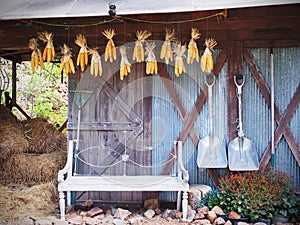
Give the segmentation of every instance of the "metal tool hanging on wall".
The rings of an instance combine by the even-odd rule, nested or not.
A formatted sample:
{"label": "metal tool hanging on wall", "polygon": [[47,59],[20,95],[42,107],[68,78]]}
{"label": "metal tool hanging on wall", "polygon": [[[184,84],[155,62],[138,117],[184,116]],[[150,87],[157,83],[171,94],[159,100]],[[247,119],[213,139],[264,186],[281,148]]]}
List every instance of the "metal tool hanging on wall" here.
{"label": "metal tool hanging on wall", "polygon": [[259,169],[259,165],[258,154],[256,149],[252,141],[245,137],[243,129],[242,112],[243,105],[242,104],[242,88],[245,82],[243,75],[234,76],[234,82],[237,89],[238,107],[238,125],[237,129],[238,133],[238,137],[234,138],[233,140],[229,142],[228,149],[228,153],[229,169],[233,171],[250,171]]}
{"label": "metal tool hanging on wall", "polygon": [[205,137],[199,141],[198,146],[197,164],[199,168],[223,168],[227,167],[227,161],[225,141],[214,135],[213,128],[213,102],[212,89],[215,83],[215,76],[212,74],[205,76],[205,82],[208,89],[208,94],[209,124],[209,135]]}

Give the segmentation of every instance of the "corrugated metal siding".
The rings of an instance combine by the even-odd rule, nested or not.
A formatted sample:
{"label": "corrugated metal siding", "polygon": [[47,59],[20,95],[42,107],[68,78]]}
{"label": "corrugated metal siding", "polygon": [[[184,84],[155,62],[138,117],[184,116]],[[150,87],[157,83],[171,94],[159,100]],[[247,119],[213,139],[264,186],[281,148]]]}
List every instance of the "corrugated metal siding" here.
{"label": "corrugated metal siding", "polygon": [[[244,125],[245,135],[253,141],[261,157],[268,143],[271,139],[271,111],[267,106],[258,88],[250,74],[249,70],[245,65],[244,69],[245,75],[247,79],[244,88]],[[275,72],[274,79],[274,99],[282,115],[284,115],[288,105],[298,86],[300,81],[300,66],[299,62],[300,56],[300,50],[299,46],[294,48],[277,48],[273,50],[274,58],[274,68]],[[300,178],[300,169],[284,137],[282,137],[275,153],[275,169],[286,172],[288,174],[294,176],[294,184],[299,186]],[[269,49],[250,49],[254,60],[262,74],[269,88],[270,88],[271,75],[270,70],[270,53]],[[300,140],[300,108],[299,105],[289,125],[296,141],[299,146]],[[277,124],[275,124],[275,129],[277,128]]]}

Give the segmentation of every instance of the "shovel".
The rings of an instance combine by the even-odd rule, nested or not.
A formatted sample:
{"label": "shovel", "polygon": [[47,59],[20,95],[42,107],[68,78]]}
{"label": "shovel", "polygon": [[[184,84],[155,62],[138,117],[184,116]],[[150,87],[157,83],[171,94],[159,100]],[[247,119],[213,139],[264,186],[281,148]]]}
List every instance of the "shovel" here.
{"label": "shovel", "polygon": [[[207,86],[208,90],[208,96],[209,118],[209,135],[205,137],[199,141],[198,146],[197,164],[199,168],[223,168],[227,167],[227,163],[226,150],[225,142],[220,140],[219,137],[213,135],[213,121],[212,98],[212,88],[215,82],[215,76],[213,75],[209,75],[205,77],[205,82]],[[209,82],[210,79],[210,84]]]}
{"label": "shovel", "polygon": [[[251,140],[244,136],[242,118],[242,88],[245,82],[242,75],[234,76],[234,82],[237,88],[238,108],[238,125],[237,129],[238,133],[238,137],[234,138],[228,145],[228,153],[229,169],[233,171],[250,171],[259,169],[259,163],[257,151]],[[242,79],[241,85],[236,81]]]}

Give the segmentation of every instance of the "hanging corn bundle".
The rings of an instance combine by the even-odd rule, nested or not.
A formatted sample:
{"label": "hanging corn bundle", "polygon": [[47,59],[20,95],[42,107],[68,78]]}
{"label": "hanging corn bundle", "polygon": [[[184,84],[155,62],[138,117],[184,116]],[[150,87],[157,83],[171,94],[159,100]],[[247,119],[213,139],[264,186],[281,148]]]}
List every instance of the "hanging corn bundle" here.
{"label": "hanging corn bundle", "polygon": [[115,34],[115,30],[110,28],[105,30],[102,33],[108,40],[105,50],[105,63],[109,58],[110,62],[112,62],[117,59],[116,52],[116,48],[112,38],[113,38]]}
{"label": "hanging corn bundle", "polygon": [[101,58],[99,53],[97,49],[98,48],[93,48],[95,49],[89,49],[88,52],[91,56],[92,55],[91,61],[90,72],[91,74],[96,76],[100,75],[101,77],[102,73],[102,69]]}
{"label": "hanging corn bundle", "polygon": [[176,76],[180,76],[182,73],[186,72],[185,66],[184,64],[183,57],[185,57],[184,52],[185,54],[186,48],[186,46],[179,43],[175,44],[174,43],[175,60],[175,66],[174,71]]}
{"label": "hanging corn bundle", "polygon": [[208,73],[212,71],[213,67],[213,60],[212,53],[213,49],[217,44],[217,42],[212,38],[208,38],[210,39],[206,39],[205,42],[206,47],[204,52],[201,58],[201,63],[200,65],[203,72],[208,72]]}
{"label": "hanging corn bundle", "polygon": [[43,58],[44,62],[46,60],[48,64],[51,60],[54,60],[55,55],[55,51],[53,43],[53,39],[54,35],[51,33],[47,33],[49,32],[45,31],[41,33],[38,33],[38,38],[42,41],[46,43],[46,45],[43,52]]}
{"label": "hanging corn bundle", "polygon": [[63,47],[61,47],[60,46],[62,55],[60,69],[59,67],[58,73],[61,73],[63,69],[65,69],[65,73],[67,77],[68,76],[70,72],[75,73],[75,69],[72,58],[71,59],[72,53],[69,47],[68,47],[65,43]]}
{"label": "hanging corn bundle", "polygon": [[143,62],[144,60],[144,50],[143,43],[145,40],[146,39],[152,35],[150,31],[145,30],[143,31],[137,31],[136,34],[137,40],[135,41],[135,45],[133,53],[133,60],[136,60],[138,62]]}
{"label": "hanging corn bundle", "polygon": [[85,67],[88,63],[88,55],[87,44],[85,36],[81,34],[80,34],[76,36],[75,42],[80,48],[79,55],[78,53],[77,60],[77,66],[79,66],[80,65],[82,73],[85,69]]}
{"label": "hanging corn bundle", "polygon": [[160,59],[165,59],[165,63],[168,64],[169,64],[169,61],[173,61],[173,56],[171,44],[172,41],[175,41],[175,30],[170,31],[167,28],[165,36],[165,40],[162,46],[160,54]]}
{"label": "hanging corn bundle", "polygon": [[37,42],[35,38],[33,38],[29,40],[29,42],[28,47],[32,50],[31,59],[31,64],[32,72],[34,72],[38,67],[39,64],[42,69],[45,67],[44,66],[42,55],[40,49],[38,47]]}
{"label": "hanging corn bundle", "polygon": [[198,63],[199,61],[199,54],[197,44],[195,40],[199,39],[201,34],[200,34],[198,29],[196,28],[192,28],[191,31],[191,37],[190,41],[188,45],[188,49],[187,62],[189,64],[193,63],[193,62],[195,58]]}
{"label": "hanging corn bundle", "polygon": [[153,42],[150,43],[146,42],[146,56],[147,54],[146,63],[146,74],[154,74],[158,73],[158,69],[157,62],[154,52],[154,48],[156,47],[155,43]]}
{"label": "hanging corn bundle", "polygon": [[131,71],[131,64],[129,62],[126,51],[126,47],[125,46],[121,46],[120,49],[121,58],[120,67],[120,79],[123,80],[124,76],[127,76]]}

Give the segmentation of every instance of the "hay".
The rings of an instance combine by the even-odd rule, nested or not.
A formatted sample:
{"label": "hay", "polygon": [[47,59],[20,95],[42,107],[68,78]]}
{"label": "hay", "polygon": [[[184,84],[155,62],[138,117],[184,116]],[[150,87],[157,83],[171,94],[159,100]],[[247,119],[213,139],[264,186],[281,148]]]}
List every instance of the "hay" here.
{"label": "hay", "polygon": [[11,110],[3,105],[0,105],[0,120],[3,125],[3,123],[8,124],[18,124],[19,122],[19,121],[16,116],[14,116]]}
{"label": "hay", "polygon": [[30,119],[22,121],[22,123],[24,131],[29,143],[29,146],[27,150],[27,153],[39,153],[37,154],[50,153],[55,151],[64,150],[65,152],[67,144],[66,138],[63,135],[63,134],[56,130],[53,126],[48,123],[46,119],[38,118],[32,118],[34,119]]}
{"label": "hay", "polygon": [[0,184],[0,193],[1,191],[0,200],[0,221],[14,221],[22,219],[29,216],[34,217],[44,217],[48,216],[53,213],[57,206],[58,193],[54,184],[52,183],[47,183],[28,187],[24,186],[10,187],[4,186]]}
{"label": "hay", "polygon": [[19,184],[30,183],[39,183],[56,182],[57,178],[58,171],[63,168],[65,164],[67,155],[66,152],[53,152],[55,153],[37,155],[35,154],[25,154],[27,153],[20,154],[16,154],[4,162],[3,180],[6,180],[6,182],[11,182]]}
{"label": "hay", "polygon": [[18,154],[23,152],[27,150],[28,146],[28,142],[22,129],[22,127],[15,123],[10,123],[4,124],[6,123],[0,123],[0,159],[0,163],[2,163],[1,161],[6,160],[14,154]]}

